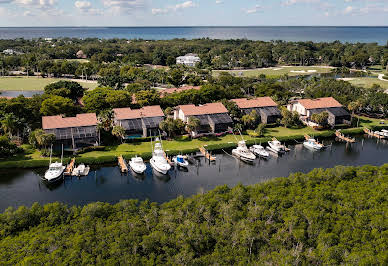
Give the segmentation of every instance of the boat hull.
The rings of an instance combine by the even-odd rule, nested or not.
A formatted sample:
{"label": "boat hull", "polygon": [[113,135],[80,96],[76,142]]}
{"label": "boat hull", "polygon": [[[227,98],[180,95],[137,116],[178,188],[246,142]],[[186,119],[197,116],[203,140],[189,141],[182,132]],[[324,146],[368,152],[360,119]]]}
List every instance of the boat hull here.
{"label": "boat hull", "polygon": [[245,162],[252,163],[254,162],[255,158],[247,157],[242,155],[238,152],[235,149],[234,151],[233,149],[232,154],[237,157],[241,160]]}
{"label": "boat hull", "polygon": [[153,169],[158,172],[164,175],[166,175],[170,169],[168,167],[165,169],[163,169],[157,166],[158,165],[154,162],[155,161],[151,159],[150,163]]}
{"label": "boat hull", "polygon": [[129,164],[129,165],[132,171],[133,171],[137,174],[145,174],[143,173],[147,170],[146,169],[145,167],[137,167],[130,163]]}

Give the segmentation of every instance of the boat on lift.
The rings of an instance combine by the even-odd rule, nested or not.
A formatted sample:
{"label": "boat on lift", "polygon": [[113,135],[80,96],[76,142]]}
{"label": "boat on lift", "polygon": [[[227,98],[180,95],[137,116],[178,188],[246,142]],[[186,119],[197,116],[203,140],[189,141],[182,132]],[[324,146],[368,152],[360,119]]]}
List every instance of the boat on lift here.
{"label": "boat on lift", "polygon": [[268,141],[269,147],[268,145],[267,149],[273,152],[278,154],[282,154],[286,152],[287,150],[285,146],[281,144],[282,143],[275,138],[271,141]]}
{"label": "boat on lift", "polygon": [[265,149],[263,146],[259,145],[252,145],[254,146],[250,147],[250,151],[254,153],[257,156],[263,158],[268,158],[270,155]]}
{"label": "boat on lift", "polygon": [[171,166],[168,162],[164,151],[162,147],[162,142],[157,139],[154,147],[153,148],[152,157],[150,161],[150,163],[153,169],[162,174],[166,175],[171,168]]}
{"label": "boat on lift", "polygon": [[315,150],[322,150],[320,149],[324,148],[323,144],[319,143],[318,141],[313,138],[308,138],[310,139],[306,139],[303,143],[303,145],[307,148]]}
{"label": "boat on lift", "polygon": [[232,154],[242,160],[242,161],[249,162],[249,163],[253,162],[256,158],[255,154],[247,148],[246,143],[244,140],[242,140],[238,142],[238,144],[237,148],[232,150]]}
{"label": "boat on lift", "polygon": [[49,169],[45,172],[44,179],[46,181],[50,183],[53,183],[62,179],[65,168],[65,167],[63,164],[63,146],[62,144],[62,149],[61,162],[58,162],[52,163],[52,147],[51,145],[50,158]]}
{"label": "boat on lift", "polygon": [[84,166],[86,165],[82,163],[82,164],[79,165],[75,168],[74,169],[72,175],[75,176],[87,176],[89,174],[90,168],[89,166]]}
{"label": "boat on lift", "polygon": [[178,155],[174,157],[173,156],[172,162],[173,160],[174,164],[180,167],[186,168],[190,165],[189,164],[188,160],[186,160],[186,157],[182,155]]}
{"label": "boat on lift", "polygon": [[139,174],[143,174],[146,170],[146,165],[141,157],[136,157],[138,156],[131,158],[130,162],[129,160],[129,165],[132,170],[136,173]]}

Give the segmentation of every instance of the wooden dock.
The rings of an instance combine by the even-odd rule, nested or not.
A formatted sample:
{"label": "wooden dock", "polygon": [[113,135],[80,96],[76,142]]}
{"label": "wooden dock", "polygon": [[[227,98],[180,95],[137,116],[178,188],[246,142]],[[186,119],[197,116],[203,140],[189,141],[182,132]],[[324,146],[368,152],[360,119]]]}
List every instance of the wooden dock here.
{"label": "wooden dock", "polygon": [[199,148],[200,152],[205,156],[205,158],[212,162],[215,161],[216,161],[216,157],[213,157],[203,146]]}
{"label": "wooden dock", "polygon": [[126,173],[128,172],[128,168],[124,158],[122,157],[124,156],[119,156],[118,159],[118,164],[120,168],[120,170],[122,173]]}
{"label": "wooden dock", "polygon": [[72,173],[75,167],[75,158],[72,158],[70,162],[67,166],[64,173],[65,176],[69,176],[73,174]]}
{"label": "wooden dock", "polygon": [[335,133],[336,137],[348,143],[354,143],[356,142],[355,138],[353,138],[347,137],[338,130]]}
{"label": "wooden dock", "polygon": [[378,134],[377,134],[371,130],[366,128],[364,128],[364,132],[370,136],[380,139],[384,139],[384,136],[382,136]]}
{"label": "wooden dock", "polygon": [[165,151],[164,156],[165,158],[170,165],[173,166],[174,164],[167,155]]}

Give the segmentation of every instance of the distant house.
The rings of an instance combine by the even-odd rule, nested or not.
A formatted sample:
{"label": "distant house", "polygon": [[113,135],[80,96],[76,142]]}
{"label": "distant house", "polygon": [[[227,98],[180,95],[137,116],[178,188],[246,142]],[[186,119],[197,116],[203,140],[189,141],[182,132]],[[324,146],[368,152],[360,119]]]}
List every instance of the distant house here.
{"label": "distant house", "polygon": [[20,55],[24,53],[17,51],[16,51],[12,49],[6,49],[2,51],[3,54],[8,55]]}
{"label": "distant house", "polygon": [[79,114],[74,117],[63,117],[59,115],[57,116],[46,116],[42,117],[42,123],[43,129],[46,133],[50,134],[54,134],[56,137],[56,142],[62,144],[66,147],[71,147],[72,149],[76,149],[82,147],[94,145],[99,143],[99,133],[97,127],[97,118],[95,113],[88,113],[86,114]]}
{"label": "distant house", "polygon": [[175,88],[171,88],[165,89],[159,93],[162,98],[165,96],[169,94],[183,92],[183,91],[192,90],[199,90],[202,88],[199,86],[181,86],[183,87]]}
{"label": "distant house", "polygon": [[286,108],[291,111],[296,111],[301,117],[302,121],[309,125],[314,125],[311,121],[311,115],[321,113],[326,111],[329,115],[328,124],[332,126],[343,124],[350,124],[351,118],[350,114],[348,113],[338,101],[331,97],[324,97],[326,98],[310,99],[303,99],[292,101]]}
{"label": "distant house", "polygon": [[86,59],[87,57],[82,50],[80,50],[76,53],[76,57],[79,59]]}
{"label": "distant house", "polygon": [[227,110],[222,103],[208,103],[208,104],[196,106],[192,104],[186,105],[181,105],[177,106],[174,112],[174,119],[180,119],[187,123],[189,122],[189,117],[197,118],[200,122],[200,127],[196,131],[190,133],[194,136],[205,133],[220,133],[229,131],[233,125],[233,121],[229,115]]}
{"label": "distant house", "polygon": [[245,98],[231,100],[236,103],[239,108],[241,109],[244,114],[250,114],[254,109],[256,112],[258,116],[259,114],[261,123],[270,124],[277,123],[277,119],[281,119],[281,113],[277,106],[276,102],[275,102],[269,97],[259,97],[261,98],[249,99]]}
{"label": "distant house", "polygon": [[120,126],[124,127],[126,134],[125,139],[153,136],[159,136],[159,123],[163,121],[165,116],[160,106],[146,106],[140,109],[120,108],[113,109],[114,115],[114,124]]}
{"label": "distant house", "polygon": [[194,67],[197,63],[201,62],[201,60],[198,56],[197,54],[193,54],[189,53],[184,56],[177,57],[176,60],[176,64],[185,64],[183,65]]}

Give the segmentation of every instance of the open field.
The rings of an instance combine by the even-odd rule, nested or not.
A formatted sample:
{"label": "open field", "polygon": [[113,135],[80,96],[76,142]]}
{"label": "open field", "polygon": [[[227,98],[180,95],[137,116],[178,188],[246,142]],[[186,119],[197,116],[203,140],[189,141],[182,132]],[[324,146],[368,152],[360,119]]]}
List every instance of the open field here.
{"label": "open field", "polygon": [[387,90],[388,90],[388,81],[383,81],[376,78],[364,77],[358,77],[360,78],[349,79],[348,81],[352,84],[356,86],[360,86],[368,88],[370,88],[375,84],[379,85],[383,88]]}
{"label": "open field", "polygon": [[330,73],[332,68],[323,66],[280,66],[278,67],[264,68],[260,69],[242,70],[214,70],[213,73],[214,76],[218,76],[220,72],[227,72],[232,74],[236,76],[249,77],[256,77],[263,74],[269,77],[278,77],[286,74],[290,76],[294,76],[307,75],[322,73]]}
{"label": "open field", "polygon": [[[13,90],[18,90],[16,91],[22,90],[26,91],[43,90],[46,85],[62,80],[66,80],[67,79],[53,78],[30,77],[1,77],[0,80],[0,91]],[[79,82],[82,86],[89,89],[93,89],[97,87],[97,83],[93,83]]]}

